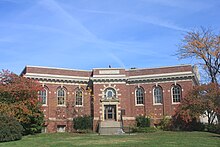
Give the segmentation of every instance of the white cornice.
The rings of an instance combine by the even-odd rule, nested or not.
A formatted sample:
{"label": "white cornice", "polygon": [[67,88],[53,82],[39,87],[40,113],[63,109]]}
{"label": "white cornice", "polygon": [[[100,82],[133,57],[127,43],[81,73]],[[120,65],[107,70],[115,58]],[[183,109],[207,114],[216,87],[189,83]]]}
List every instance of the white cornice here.
{"label": "white cornice", "polygon": [[[192,79],[172,79],[163,81],[162,80],[157,82],[158,83],[168,83],[173,82],[173,83],[177,82],[178,84],[178,82],[187,81],[191,81],[192,83]],[[155,81],[151,81],[147,82],[139,82],[139,84],[151,84],[149,85],[154,84],[155,84]],[[128,85],[136,85],[138,84],[134,82],[132,83],[125,83]]]}
{"label": "white cornice", "polygon": [[156,80],[166,80],[184,78],[191,78],[191,79],[195,78],[195,74],[193,72],[187,71],[189,72],[177,72],[171,73],[157,74],[145,75],[135,76],[117,75],[96,75],[93,77],[72,76],[62,75],[45,74],[33,73],[27,73],[23,76],[25,77],[40,80],[38,81],[50,80],[62,82],[63,81],[72,82],[70,83],[79,82],[87,82],[90,80],[92,80],[94,82],[126,82],[130,83],[137,82],[148,82]]}
{"label": "white cornice", "polygon": [[164,77],[179,76],[192,76],[193,74],[193,73],[189,71],[187,72],[178,72],[172,73],[158,74],[145,75],[133,76],[129,76],[128,79],[134,79],[149,78],[160,78]]}
{"label": "white cornice", "polygon": [[127,76],[125,75],[94,75],[93,78],[112,78],[110,77],[115,78],[123,78]]}
{"label": "white cornice", "polygon": [[130,81],[145,80],[163,79],[172,78],[190,77],[192,77],[195,75],[192,72],[188,71],[189,72],[178,72],[172,73],[158,74],[144,75],[134,76],[130,76],[126,77],[125,75],[96,75],[96,76],[91,78],[91,80],[96,81],[111,81],[124,80],[122,81],[126,80]]}
{"label": "white cornice", "polygon": [[24,76],[24,77],[38,79],[54,80],[58,80],[69,81],[89,81],[90,77],[86,77],[74,76],[58,75],[49,74],[45,74],[31,73],[26,73]]}

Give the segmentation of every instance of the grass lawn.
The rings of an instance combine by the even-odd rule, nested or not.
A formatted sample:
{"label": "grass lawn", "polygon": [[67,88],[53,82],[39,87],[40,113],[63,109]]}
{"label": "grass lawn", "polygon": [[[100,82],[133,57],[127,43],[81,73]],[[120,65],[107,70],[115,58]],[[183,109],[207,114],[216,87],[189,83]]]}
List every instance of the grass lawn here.
{"label": "grass lawn", "polygon": [[41,134],[30,136],[25,136],[22,140],[11,142],[0,143],[0,146],[5,147],[51,147],[70,147],[75,146],[104,147],[129,146],[133,147],[154,146],[168,146],[166,147],[175,146],[180,146],[187,147],[191,146],[196,147],[194,146],[203,147],[220,147],[220,135],[206,132],[167,132],[159,131],[154,133],[138,134],[126,135],[100,136],[96,134],[81,134],[63,133],[45,134]]}

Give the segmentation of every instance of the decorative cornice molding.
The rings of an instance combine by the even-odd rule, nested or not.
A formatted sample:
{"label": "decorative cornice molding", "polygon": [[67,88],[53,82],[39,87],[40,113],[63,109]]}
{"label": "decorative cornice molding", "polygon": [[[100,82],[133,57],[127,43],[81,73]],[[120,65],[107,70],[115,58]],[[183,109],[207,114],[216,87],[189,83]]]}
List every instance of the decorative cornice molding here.
{"label": "decorative cornice molding", "polygon": [[114,75],[110,76],[111,75],[106,76],[106,75],[101,76],[87,77],[73,76],[59,75],[47,74],[31,73],[27,73],[23,76],[25,77],[38,80],[41,82],[53,82],[72,83],[80,83],[85,84],[89,82],[90,80],[94,82],[95,83],[104,83],[108,82],[123,83],[129,83],[127,84],[136,83],[143,83],[154,82],[165,81],[178,80],[189,79],[193,79],[194,83],[197,84],[198,84],[198,80],[196,76],[192,71],[187,71],[189,72],[176,72],[172,73],[156,74],[147,75],[133,76],[118,75]]}
{"label": "decorative cornice molding", "polygon": [[126,82],[127,80],[127,78],[125,77],[91,77],[90,79],[94,82]]}
{"label": "decorative cornice molding", "polygon": [[141,83],[149,82],[164,81],[170,80],[183,79],[190,79],[194,77],[195,75],[191,72],[176,72],[178,73],[174,73],[158,74],[147,75],[137,76],[131,76],[128,78],[127,83],[133,83],[138,82],[136,83],[143,82]]}
{"label": "decorative cornice molding", "polygon": [[45,74],[31,73],[27,73],[23,76],[25,77],[38,80],[40,81],[55,82],[59,82],[74,83],[88,83],[88,82],[90,79],[90,77],[83,77],[73,76],[59,75]]}

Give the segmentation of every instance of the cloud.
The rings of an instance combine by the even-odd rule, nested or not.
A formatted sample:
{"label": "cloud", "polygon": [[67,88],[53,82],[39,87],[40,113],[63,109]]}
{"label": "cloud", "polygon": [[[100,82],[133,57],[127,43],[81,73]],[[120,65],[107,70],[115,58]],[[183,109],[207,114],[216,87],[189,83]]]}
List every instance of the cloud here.
{"label": "cloud", "polygon": [[143,22],[154,25],[162,27],[171,29],[179,31],[189,31],[189,30],[180,26],[176,24],[170,20],[166,20],[150,15],[144,15],[146,16],[136,14],[128,13],[106,11],[95,10],[83,9],[78,10],[81,11],[91,13],[105,14],[110,15],[121,16],[119,17],[129,18],[134,20]]}
{"label": "cloud", "polygon": [[113,59],[114,59],[115,62],[122,68],[126,68],[125,65],[121,59],[116,56],[116,55],[112,53],[108,53],[109,56]]}
{"label": "cloud", "polygon": [[73,27],[78,30],[81,34],[83,36],[90,39],[90,40],[98,38],[96,36],[83,25],[77,20],[69,13],[63,8],[62,8],[60,4],[54,0],[43,0],[39,2],[41,3],[40,4],[47,8],[47,9],[51,11],[55,14],[60,16],[60,18],[61,18],[65,21],[71,24],[72,26]]}
{"label": "cloud", "polygon": [[[38,32],[40,31],[45,32],[49,32],[67,35],[68,39],[72,39],[74,41],[80,41],[76,43],[78,43],[88,47],[84,51],[90,52],[91,56],[94,55],[94,48],[96,52],[101,52],[108,55],[109,59],[113,61],[122,67],[125,67],[123,61],[119,59],[129,55],[130,52],[132,56],[141,55],[149,56],[153,56],[157,53],[149,49],[149,44],[145,42],[137,41],[122,42],[117,42],[106,40],[99,38],[93,33],[85,26],[70,13],[62,7],[62,4],[54,0],[41,0],[38,4],[50,12],[56,17],[57,21],[60,21],[62,25],[62,28],[58,28],[51,26],[47,26],[38,24],[18,23],[1,23],[0,26],[9,28],[22,29],[36,30]],[[114,15],[116,16],[129,18],[138,21],[149,23],[163,27],[170,28],[176,30],[182,30],[178,27],[170,23],[165,23],[161,20],[151,17],[146,17],[138,15],[131,14],[129,13],[113,12],[94,10],[89,10],[83,9],[80,11],[84,11],[90,13],[97,13],[109,15]],[[114,54],[116,52],[120,52],[120,58]],[[34,11],[40,11],[39,7],[35,7]],[[17,35],[23,34],[24,36],[26,31],[23,31]],[[66,24],[69,24],[70,28],[65,27]],[[15,30],[14,33],[18,33]],[[1,39],[5,42],[6,40]],[[72,46],[71,49],[75,47]]]}
{"label": "cloud", "polygon": [[164,20],[156,17],[150,16],[146,16],[134,15],[130,15],[131,17],[132,18],[136,20],[148,23],[162,27],[163,27],[179,31],[189,31],[188,29],[181,27],[169,20]]}
{"label": "cloud", "polygon": [[[97,38],[97,36],[90,31],[76,19],[68,12],[63,8],[61,6],[61,4],[60,4],[54,0],[42,0],[40,4],[44,6],[48,9],[55,13],[64,19],[72,24],[74,28],[80,31],[82,36],[81,37],[83,37],[85,42],[91,43],[99,49],[104,50],[108,50],[109,53],[111,49],[112,50],[122,50],[131,51],[131,48],[138,45],[140,47],[141,42],[135,42],[127,44],[123,42],[113,42],[106,40],[100,39],[102,38]],[[119,15],[121,13],[115,12],[102,11],[90,10],[83,9],[79,11],[83,11],[91,13],[98,13],[115,15]],[[120,61],[113,55],[111,55],[112,58],[118,62]],[[141,54],[143,53],[137,52],[135,53],[139,54]],[[142,47],[142,48],[145,47],[144,43]],[[120,65],[122,65],[124,66],[121,62]],[[77,36],[79,37],[81,36]],[[126,49],[127,48],[129,49]]]}

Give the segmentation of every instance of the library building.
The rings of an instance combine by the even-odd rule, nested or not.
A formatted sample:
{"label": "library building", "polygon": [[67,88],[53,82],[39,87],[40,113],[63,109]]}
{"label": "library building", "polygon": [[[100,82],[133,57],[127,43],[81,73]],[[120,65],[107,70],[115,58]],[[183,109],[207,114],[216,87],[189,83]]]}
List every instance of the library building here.
{"label": "library building", "polygon": [[93,130],[101,133],[109,130],[113,135],[122,125],[127,127],[135,125],[135,118],[140,115],[143,116],[150,117],[152,121],[152,124],[157,124],[165,116],[172,116],[181,102],[181,100],[194,85],[198,85],[199,77],[197,66],[185,65],[177,65],[175,66],[153,68],[133,68],[129,69],[119,68],[94,68],[90,70],[80,70],[60,68],[33,66],[26,66],[22,72],[21,75],[25,77],[39,81],[44,88],[39,93],[39,95],[42,99],[42,109],[44,113],[45,123],[44,132],[69,132],[73,131],[73,118],[86,115],[93,117]]}

